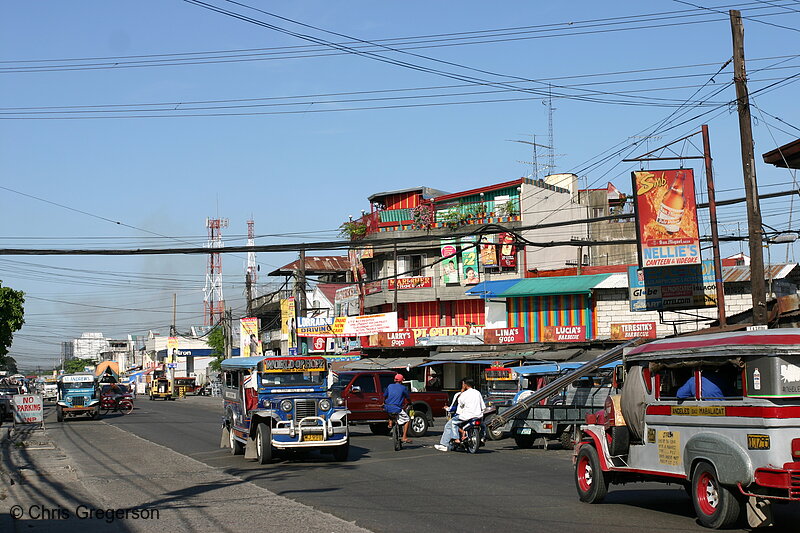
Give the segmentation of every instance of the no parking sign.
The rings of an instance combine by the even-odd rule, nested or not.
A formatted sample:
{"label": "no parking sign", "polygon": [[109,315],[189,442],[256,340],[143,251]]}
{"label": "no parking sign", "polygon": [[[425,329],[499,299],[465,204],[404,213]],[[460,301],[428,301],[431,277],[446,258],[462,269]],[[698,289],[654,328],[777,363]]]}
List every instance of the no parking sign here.
{"label": "no parking sign", "polygon": [[13,402],[14,424],[43,424],[43,401],[41,395],[27,394],[13,396]]}

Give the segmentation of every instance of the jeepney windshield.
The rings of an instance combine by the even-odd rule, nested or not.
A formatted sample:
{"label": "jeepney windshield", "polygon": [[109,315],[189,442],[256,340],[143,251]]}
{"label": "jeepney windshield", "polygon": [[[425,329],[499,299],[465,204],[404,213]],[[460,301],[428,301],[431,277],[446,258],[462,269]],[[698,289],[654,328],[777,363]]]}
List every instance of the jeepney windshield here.
{"label": "jeepney windshield", "polygon": [[261,386],[318,386],[324,384],[327,372],[321,371],[313,371],[309,372],[260,372],[260,376]]}
{"label": "jeepney windshield", "polygon": [[489,380],[488,383],[488,387],[490,391],[515,391],[519,389],[518,384],[516,380]]}

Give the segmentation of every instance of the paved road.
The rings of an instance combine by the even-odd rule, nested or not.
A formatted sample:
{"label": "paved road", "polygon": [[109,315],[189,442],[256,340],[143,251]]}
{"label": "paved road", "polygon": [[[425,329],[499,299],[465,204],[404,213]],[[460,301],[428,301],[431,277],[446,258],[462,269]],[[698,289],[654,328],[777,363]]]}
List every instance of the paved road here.
{"label": "paved road", "polygon": [[[584,505],[577,500],[573,482],[570,451],[555,449],[518,450],[510,440],[492,442],[477,455],[438,452],[431,447],[438,441],[438,433],[418,440],[400,452],[394,452],[388,437],[375,436],[361,426],[354,428],[349,462],[331,463],[329,456],[314,453],[290,456],[270,465],[261,466],[219,448],[221,401],[209,398],[192,398],[171,402],[140,400],[133,415],[106,417],[105,422],[194,458],[208,465],[318,509],[335,515],[377,532],[452,531],[457,528],[475,531],[518,531],[527,530],[567,532],[641,531],[656,532],[702,531],[693,518],[691,503],[682,488],[674,485],[636,484],[613,487],[603,505]],[[800,515],[791,508],[783,505],[777,514],[797,525]]]}

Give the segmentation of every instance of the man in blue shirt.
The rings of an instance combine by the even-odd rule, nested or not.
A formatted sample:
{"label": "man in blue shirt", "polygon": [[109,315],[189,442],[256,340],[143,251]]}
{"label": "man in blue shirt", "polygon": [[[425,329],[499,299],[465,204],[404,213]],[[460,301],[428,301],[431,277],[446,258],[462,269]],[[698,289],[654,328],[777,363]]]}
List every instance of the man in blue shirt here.
{"label": "man in blue shirt", "polygon": [[[703,399],[720,399],[726,397],[723,390],[728,388],[724,376],[719,372],[701,372],[701,395]],[[676,394],[677,398],[684,399],[691,399],[695,398],[695,378],[694,374],[679,388]]]}
{"label": "man in blue shirt", "polygon": [[[402,440],[405,444],[413,442],[407,438],[407,434],[409,425],[408,423],[410,419],[404,409],[405,405],[410,403],[410,396],[407,389],[402,383],[404,379],[403,375],[398,373],[394,378],[394,383],[388,385],[384,391],[384,408],[387,413],[397,415],[396,422],[403,427],[403,433]],[[392,421],[390,417],[389,423],[389,427],[392,428]]]}

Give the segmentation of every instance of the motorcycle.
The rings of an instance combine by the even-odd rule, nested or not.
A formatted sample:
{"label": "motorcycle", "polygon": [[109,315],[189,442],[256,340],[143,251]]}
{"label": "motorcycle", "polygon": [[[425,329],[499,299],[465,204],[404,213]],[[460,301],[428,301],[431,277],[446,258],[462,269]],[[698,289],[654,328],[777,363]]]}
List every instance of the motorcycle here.
{"label": "motorcycle", "polygon": [[464,451],[473,454],[477,453],[480,447],[485,445],[486,441],[486,431],[484,422],[482,417],[470,419],[461,426],[467,436],[457,443],[455,439],[451,440],[450,445],[451,449],[455,451]]}
{"label": "motorcycle", "polygon": [[114,411],[118,411],[124,414],[130,414],[133,410],[133,402],[129,395],[116,396],[114,395],[102,395],[100,407],[104,411],[104,415],[106,415],[110,412]]}

